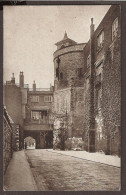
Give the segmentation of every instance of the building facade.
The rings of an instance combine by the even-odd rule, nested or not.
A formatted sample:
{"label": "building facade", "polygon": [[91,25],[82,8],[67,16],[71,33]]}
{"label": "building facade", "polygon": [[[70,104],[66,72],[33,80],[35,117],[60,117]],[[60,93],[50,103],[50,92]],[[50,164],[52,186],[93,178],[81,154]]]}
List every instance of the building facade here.
{"label": "building facade", "polygon": [[79,44],[76,43],[65,35],[63,40],[57,43],[57,49],[54,55],[54,70],[55,74],[54,97],[54,113],[55,117],[54,130],[54,144],[58,138],[58,133],[57,132],[61,130],[63,120],[67,120],[67,124],[66,128],[68,133],[67,139],[74,137],[83,138],[84,144],[84,149],[90,152],[101,151],[101,150],[107,154],[116,154],[120,155],[120,138],[121,98],[121,78],[120,67],[121,63],[120,50],[120,6],[116,5],[112,5],[99,25],[96,30],[91,18],[90,33],[90,39],[87,43]]}
{"label": "building facade", "polygon": [[24,139],[29,136],[30,136],[36,140],[36,148],[50,148],[52,147],[53,137],[53,130],[52,111],[53,91],[53,87],[51,87],[47,89],[42,89],[36,88],[36,85],[34,81],[33,86],[33,88],[29,88],[28,84],[24,84],[24,77],[23,72],[20,72],[19,79],[19,84],[15,83],[14,73],[11,79],[11,81],[7,81],[4,85],[4,106],[5,104],[7,110],[13,121],[12,128],[13,126],[13,149],[16,150],[20,150],[24,148]]}
{"label": "building facade", "polygon": [[24,137],[31,136],[36,140],[36,148],[52,148],[53,144],[53,125],[52,110],[53,92],[53,87],[52,87],[49,89],[40,89],[36,88],[36,86],[35,81],[33,84],[33,88],[28,90],[27,95],[26,115],[26,117],[24,123]]}

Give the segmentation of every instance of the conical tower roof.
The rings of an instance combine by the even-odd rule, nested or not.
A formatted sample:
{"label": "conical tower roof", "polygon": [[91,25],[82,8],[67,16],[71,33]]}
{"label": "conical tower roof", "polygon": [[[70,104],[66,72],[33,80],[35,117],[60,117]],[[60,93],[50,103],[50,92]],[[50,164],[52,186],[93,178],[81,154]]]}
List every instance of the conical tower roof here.
{"label": "conical tower roof", "polygon": [[55,44],[57,47],[58,45],[58,49],[60,49],[64,44],[64,48],[66,46],[69,46],[77,44],[75,41],[69,38],[68,37],[67,33],[65,32],[67,31],[65,31],[63,39]]}

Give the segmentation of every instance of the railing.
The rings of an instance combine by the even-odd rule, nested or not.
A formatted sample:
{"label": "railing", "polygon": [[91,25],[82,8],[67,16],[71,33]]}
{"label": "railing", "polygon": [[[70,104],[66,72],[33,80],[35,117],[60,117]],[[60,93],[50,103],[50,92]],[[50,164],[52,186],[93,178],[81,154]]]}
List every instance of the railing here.
{"label": "railing", "polygon": [[[50,88],[36,88],[35,92],[36,91],[50,91]],[[33,91],[33,88],[29,88],[29,91]]]}
{"label": "railing", "polygon": [[[6,85],[17,85],[15,86],[20,87],[19,83],[15,83],[15,84],[10,81],[5,81],[7,82],[3,84]],[[36,91],[51,91],[50,88],[36,88],[35,92]],[[23,88],[25,88],[29,90],[30,91],[34,91],[33,88],[29,88],[29,84],[24,84]]]}
{"label": "railing", "polygon": [[36,120],[28,119],[30,120],[24,119],[24,123],[27,124],[32,124],[45,125],[53,124],[53,120],[49,119],[42,121],[44,120]]}

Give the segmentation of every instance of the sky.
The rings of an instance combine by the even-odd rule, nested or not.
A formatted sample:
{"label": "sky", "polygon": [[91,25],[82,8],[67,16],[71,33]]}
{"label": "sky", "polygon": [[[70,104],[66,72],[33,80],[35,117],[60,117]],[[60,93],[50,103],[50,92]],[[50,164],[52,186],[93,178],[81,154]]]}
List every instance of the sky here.
{"label": "sky", "polygon": [[31,87],[34,80],[35,80],[37,88],[49,88],[50,84],[54,85],[54,75],[53,54],[56,50],[55,43],[63,39],[66,30],[68,37],[77,42],[78,43],[84,43],[88,42],[90,33],[90,23],[91,18],[94,18],[95,29],[97,28],[104,16],[107,12],[111,5],[85,5],[73,6],[67,5],[69,6],[4,6],[3,28],[4,36],[3,42],[4,46],[3,51],[4,77],[4,82],[11,79],[13,72],[15,76],[16,83],[19,83],[19,77],[20,71],[24,71],[24,80],[26,85],[27,83]]}

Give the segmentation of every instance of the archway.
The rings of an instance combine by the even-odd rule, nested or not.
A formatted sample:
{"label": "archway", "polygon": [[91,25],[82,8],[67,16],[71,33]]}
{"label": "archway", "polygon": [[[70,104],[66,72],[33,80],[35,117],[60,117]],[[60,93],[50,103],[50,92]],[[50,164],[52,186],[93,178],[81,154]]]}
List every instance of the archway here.
{"label": "archway", "polygon": [[24,148],[27,149],[36,149],[36,141],[33,137],[29,136],[25,138],[24,141]]}

